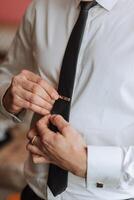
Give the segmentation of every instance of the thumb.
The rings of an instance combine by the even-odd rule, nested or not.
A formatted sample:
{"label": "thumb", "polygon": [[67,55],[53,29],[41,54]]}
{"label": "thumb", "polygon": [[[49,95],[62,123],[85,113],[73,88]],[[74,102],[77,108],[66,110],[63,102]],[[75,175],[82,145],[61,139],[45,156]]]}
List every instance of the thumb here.
{"label": "thumb", "polygon": [[64,134],[66,131],[65,127],[66,128],[70,126],[68,122],[60,115],[52,115],[50,118],[51,123],[57,127],[60,133],[62,133],[64,136]]}

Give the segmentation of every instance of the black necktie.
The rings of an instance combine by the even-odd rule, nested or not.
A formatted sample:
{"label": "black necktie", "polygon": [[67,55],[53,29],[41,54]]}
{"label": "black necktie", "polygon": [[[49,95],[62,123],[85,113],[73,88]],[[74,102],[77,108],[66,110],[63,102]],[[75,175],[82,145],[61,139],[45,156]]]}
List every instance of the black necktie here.
{"label": "black necktie", "polygon": [[[69,40],[67,46],[63,60],[60,75],[58,90],[58,92],[61,96],[54,104],[51,114],[59,114],[63,116],[67,121],[69,121],[69,117],[71,101],[73,90],[75,78],[76,69],[78,57],[79,52],[82,40],[85,27],[89,9],[96,5],[96,1],[93,1],[89,2],[81,2],[81,10],[77,21],[73,29]],[[50,189],[54,196],[55,196],[61,193],[66,189],[68,180],[68,172],[54,165],[50,164],[49,170],[48,181],[48,185]],[[56,127],[51,124],[50,124],[49,128],[53,131],[56,132],[58,131]]]}

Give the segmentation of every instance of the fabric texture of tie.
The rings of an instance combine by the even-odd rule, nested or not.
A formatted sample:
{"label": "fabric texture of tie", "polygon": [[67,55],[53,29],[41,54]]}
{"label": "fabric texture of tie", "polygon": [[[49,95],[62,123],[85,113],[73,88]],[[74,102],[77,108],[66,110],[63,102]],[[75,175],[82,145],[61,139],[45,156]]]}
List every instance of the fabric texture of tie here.
{"label": "fabric texture of tie", "polygon": [[[71,104],[71,100],[73,93],[74,84],[76,71],[78,57],[81,44],[83,36],[87,18],[89,9],[96,5],[96,1],[92,1],[88,2],[82,2],[80,3],[81,7],[80,13],[77,21],[73,29],[67,45],[65,53],[62,64],[59,81],[58,89],[58,93],[62,96],[67,97],[67,100],[65,99],[60,98],[56,100],[52,109],[51,114],[59,114],[63,116],[65,120],[69,121],[69,117]],[[48,181],[47,183],[50,189],[54,196],[56,196],[61,193],[64,192],[67,187],[68,177],[68,173],[67,171],[62,169],[55,165],[51,164],[50,164],[49,168]],[[50,123],[49,127],[52,131],[56,132],[58,131],[57,127],[56,127]]]}

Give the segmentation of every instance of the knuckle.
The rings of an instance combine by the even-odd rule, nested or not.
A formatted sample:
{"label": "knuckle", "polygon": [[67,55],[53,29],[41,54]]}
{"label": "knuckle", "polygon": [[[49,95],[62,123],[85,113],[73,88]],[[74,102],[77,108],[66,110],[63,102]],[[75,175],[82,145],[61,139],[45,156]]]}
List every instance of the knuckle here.
{"label": "knuckle", "polygon": [[37,98],[37,96],[35,95],[33,95],[32,100],[33,103],[37,104],[38,103]]}
{"label": "knuckle", "polygon": [[28,74],[28,70],[24,69],[23,69],[20,74],[25,75],[27,75]]}
{"label": "knuckle", "polygon": [[33,106],[31,102],[25,102],[25,105],[27,109],[31,109],[32,111],[33,107]]}
{"label": "knuckle", "polygon": [[10,90],[12,95],[14,95],[16,92],[16,87],[12,86]]}
{"label": "knuckle", "polygon": [[45,94],[44,93],[44,97],[46,101],[51,103],[51,99],[49,95]]}
{"label": "knuckle", "polygon": [[16,112],[15,113],[20,111],[21,109],[21,107],[14,105],[12,107],[12,112]]}
{"label": "knuckle", "polygon": [[45,100],[49,101],[50,100],[48,95],[46,94],[48,93],[44,93],[43,96]]}
{"label": "knuckle", "polygon": [[32,89],[32,92],[35,94],[37,94],[39,90],[39,87],[36,85],[34,85]]}
{"label": "knuckle", "polygon": [[35,135],[33,133],[33,129],[31,129],[31,130],[27,132],[27,137],[30,141],[33,137]]}
{"label": "knuckle", "polygon": [[33,109],[33,104],[31,102],[28,102],[25,104],[29,107],[27,108]]}
{"label": "knuckle", "polygon": [[24,102],[23,103],[23,107],[27,109],[30,108],[30,103],[26,101]]}
{"label": "knuckle", "polygon": [[31,94],[29,97],[29,101],[31,102],[35,102],[36,100],[35,95]]}
{"label": "knuckle", "polygon": [[40,86],[44,85],[44,80],[43,80],[39,77],[37,82]]}
{"label": "knuckle", "polygon": [[38,163],[37,158],[34,157],[34,155],[32,155],[32,159],[34,164],[37,164]]}
{"label": "knuckle", "polygon": [[53,88],[49,85],[48,88],[51,94],[55,94],[55,92]]}
{"label": "knuckle", "polygon": [[48,105],[47,107],[45,104],[46,114],[48,113],[49,115],[50,111],[51,113],[52,107]]}
{"label": "knuckle", "polygon": [[43,109],[39,107],[37,108],[37,112],[41,114],[41,115],[45,114],[43,112]]}
{"label": "knuckle", "polygon": [[70,126],[71,125],[67,124],[62,128],[62,132],[66,132],[70,130]]}
{"label": "knuckle", "polygon": [[43,124],[43,122],[44,121],[40,120],[36,123],[37,128],[41,128]]}
{"label": "knuckle", "polygon": [[12,79],[12,83],[13,85],[17,83],[18,83],[18,75],[14,76]]}
{"label": "knuckle", "polygon": [[62,116],[58,114],[58,116],[57,114],[54,119],[57,123],[58,122],[62,119]]}
{"label": "knuckle", "polygon": [[32,110],[33,106],[33,104],[32,103],[27,101],[26,103],[25,101],[25,106],[28,108]]}
{"label": "knuckle", "polygon": [[50,111],[46,109],[42,108],[39,108],[39,112],[43,115],[46,115],[50,113]]}
{"label": "knuckle", "polygon": [[50,111],[48,109],[44,109],[42,110],[41,108],[42,114],[46,115],[50,114]]}

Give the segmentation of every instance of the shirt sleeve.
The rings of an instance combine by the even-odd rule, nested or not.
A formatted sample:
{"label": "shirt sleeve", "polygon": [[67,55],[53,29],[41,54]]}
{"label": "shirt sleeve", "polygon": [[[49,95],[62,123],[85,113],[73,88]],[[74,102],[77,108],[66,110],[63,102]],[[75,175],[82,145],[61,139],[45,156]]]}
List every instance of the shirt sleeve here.
{"label": "shirt sleeve", "polygon": [[4,61],[0,66],[0,112],[8,118],[15,118],[13,119],[17,122],[21,122],[22,121],[24,117],[26,112],[19,113],[18,115],[14,115],[6,111],[2,103],[3,96],[10,85],[11,83],[12,77],[18,74],[23,70],[21,69],[27,69],[31,71],[35,71],[34,62],[32,52],[32,29],[34,22],[34,15],[35,11],[34,6],[34,1],[33,1],[28,8],[23,18],[20,26],[12,43],[10,48]]}
{"label": "shirt sleeve", "polygon": [[107,189],[105,188],[111,189],[109,188],[116,189],[120,189],[131,192],[132,186],[134,189],[134,148],[133,146],[127,147],[105,146],[88,146],[87,173],[87,177],[86,182],[87,184],[87,188],[95,187],[101,189]]}

